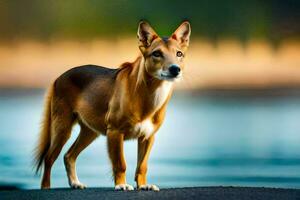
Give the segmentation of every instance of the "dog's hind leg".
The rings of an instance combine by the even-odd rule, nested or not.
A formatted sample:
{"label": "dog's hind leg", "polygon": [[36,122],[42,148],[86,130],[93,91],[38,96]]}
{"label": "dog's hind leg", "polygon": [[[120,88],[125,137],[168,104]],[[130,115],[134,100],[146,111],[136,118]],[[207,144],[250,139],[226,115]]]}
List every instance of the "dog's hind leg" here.
{"label": "dog's hind leg", "polygon": [[81,129],[78,137],[76,140],[66,154],[65,153],[64,160],[65,166],[68,178],[69,184],[71,188],[82,189],[86,188],[86,186],[80,182],[77,176],[76,169],[76,160],[79,154],[90,144],[97,138],[98,134],[84,125],[80,123]]}
{"label": "dog's hind leg", "polygon": [[63,147],[69,138],[71,134],[71,131],[74,120],[71,113],[67,114],[66,113],[62,114],[63,113],[59,114],[52,115],[51,118],[51,139],[50,146],[45,157],[44,164],[44,169],[42,181],[41,186],[41,188],[45,189],[50,188],[51,169],[54,163],[61,151]]}

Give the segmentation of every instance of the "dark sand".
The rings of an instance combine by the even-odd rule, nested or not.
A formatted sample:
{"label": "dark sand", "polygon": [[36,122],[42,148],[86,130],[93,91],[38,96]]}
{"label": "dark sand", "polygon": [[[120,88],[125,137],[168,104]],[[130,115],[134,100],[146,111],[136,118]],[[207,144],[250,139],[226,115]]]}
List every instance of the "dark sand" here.
{"label": "dark sand", "polygon": [[193,188],[177,188],[163,189],[159,192],[147,191],[114,191],[110,188],[91,188],[83,190],[63,189],[39,190],[22,190],[0,191],[0,199],[3,200],[9,199],[16,200],[28,199],[29,200],[37,199],[48,200],[46,199],[59,200],[70,199],[74,200],[79,199],[83,200],[98,199],[153,199],[157,200],[162,199],[181,199],[220,200],[251,200],[255,199],[260,200],[264,200],[268,199],[273,200],[300,200],[300,189],[290,189],[268,188],[239,187],[195,187]]}

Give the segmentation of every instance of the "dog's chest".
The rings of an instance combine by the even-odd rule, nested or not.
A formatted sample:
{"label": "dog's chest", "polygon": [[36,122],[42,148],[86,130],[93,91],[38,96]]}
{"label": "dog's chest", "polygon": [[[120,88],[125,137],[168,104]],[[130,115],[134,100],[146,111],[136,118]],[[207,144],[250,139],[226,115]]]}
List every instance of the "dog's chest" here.
{"label": "dog's chest", "polygon": [[158,87],[154,93],[154,98],[153,105],[155,108],[155,110],[159,109],[164,104],[167,99],[167,97],[168,97],[172,87],[172,83],[170,82],[165,82],[159,87]]}
{"label": "dog's chest", "polygon": [[141,122],[135,124],[132,129],[132,133],[133,135],[131,136],[135,137],[146,136],[144,137],[149,138],[153,133],[155,129],[155,127],[151,119],[149,119],[151,118],[147,119]]}
{"label": "dog's chest", "polygon": [[[153,104],[153,110],[152,108],[153,114],[159,110],[163,105],[166,101],[170,92],[172,85],[172,83],[168,82],[166,82],[159,87],[158,87],[154,93]],[[132,130],[134,137],[137,137],[144,136],[147,138],[148,138],[154,133],[155,129],[155,125],[152,121],[152,117],[145,119],[142,121],[134,125]]]}

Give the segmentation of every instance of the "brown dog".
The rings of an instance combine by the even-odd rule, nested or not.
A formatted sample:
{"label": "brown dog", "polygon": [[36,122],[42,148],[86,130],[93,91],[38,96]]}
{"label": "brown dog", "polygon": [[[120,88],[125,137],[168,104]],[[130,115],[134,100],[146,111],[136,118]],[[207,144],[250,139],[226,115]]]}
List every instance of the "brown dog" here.
{"label": "brown dog", "polygon": [[183,22],[169,38],[160,38],[147,22],[141,21],[138,28],[138,37],[141,54],[133,63],[124,63],[117,69],[112,69],[91,65],[76,67],[62,74],[52,85],[49,90],[45,105],[45,112],[39,142],[36,153],[37,173],[44,163],[44,168],[41,188],[50,188],[50,180],[51,168],[71,134],[72,126],[77,122],[81,128],[79,136],[64,157],[64,161],[70,186],[74,188],[83,188],[87,187],[80,182],[76,174],[75,165],[76,159],[80,153],[84,149],[101,134],[107,136],[108,151],[112,166],[115,185],[115,190],[133,190],[132,186],[127,184],[125,176],[126,166],[123,153],[123,141],[129,139],[138,139],[138,160],[135,177],[138,189],[159,191],[157,185],[151,185],[146,183],[147,162],[154,139],[155,134],[163,122],[167,103],[171,96],[174,81],[181,77],[184,66],[183,61],[189,42],[191,30],[190,25],[187,21]]}

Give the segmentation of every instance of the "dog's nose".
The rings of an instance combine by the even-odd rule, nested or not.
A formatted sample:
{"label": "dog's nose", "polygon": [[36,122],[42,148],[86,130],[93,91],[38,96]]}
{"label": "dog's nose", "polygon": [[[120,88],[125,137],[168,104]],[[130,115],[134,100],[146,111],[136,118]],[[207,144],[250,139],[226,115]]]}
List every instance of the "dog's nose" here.
{"label": "dog's nose", "polygon": [[170,74],[174,76],[175,77],[179,74],[181,70],[179,66],[177,65],[171,65],[169,68],[169,70]]}

